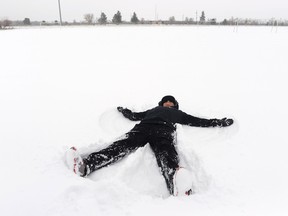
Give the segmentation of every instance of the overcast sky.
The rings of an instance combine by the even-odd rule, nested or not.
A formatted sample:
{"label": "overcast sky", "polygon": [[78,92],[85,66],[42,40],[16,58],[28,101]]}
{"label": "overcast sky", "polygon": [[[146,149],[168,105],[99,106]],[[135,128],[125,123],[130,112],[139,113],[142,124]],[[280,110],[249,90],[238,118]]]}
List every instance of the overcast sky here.
{"label": "overcast sky", "polygon": [[[119,0],[61,0],[62,12],[62,17],[63,21],[79,21],[83,20],[83,15],[87,13],[93,13],[95,17],[100,17],[101,10],[105,13],[110,21],[114,15],[119,9],[124,20],[130,20],[131,15],[135,11],[139,19],[144,18],[154,20],[156,16],[160,19],[167,19],[172,16],[175,16],[176,20],[181,20],[186,17],[195,19],[197,10],[199,15],[201,11],[205,11],[206,18],[216,18],[218,22],[226,18],[231,18],[232,16],[236,18],[247,18],[268,19],[272,18],[281,19],[288,19],[288,0],[202,0]],[[59,20],[58,4],[58,0],[0,0],[0,19],[7,18],[11,20],[24,20],[27,16],[31,21],[36,20],[40,21],[44,20],[49,21]]]}

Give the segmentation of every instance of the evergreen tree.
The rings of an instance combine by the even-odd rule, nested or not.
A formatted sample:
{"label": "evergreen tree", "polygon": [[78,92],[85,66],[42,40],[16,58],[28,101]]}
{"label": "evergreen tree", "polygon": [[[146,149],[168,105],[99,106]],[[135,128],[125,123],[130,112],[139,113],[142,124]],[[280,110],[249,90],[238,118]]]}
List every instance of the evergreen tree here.
{"label": "evergreen tree", "polygon": [[227,19],[224,19],[222,23],[224,25],[228,25],[229,24]]}
{"label": "evergreen tree", "polygon": [[102,12],[100,18],[98,20],[99,23],[102,24],[106,24],[107,22],[107,18],[106,14]]}
{"label": "evergreen tree", "polygon": [[206,20],[205,15],[204,11],[202,11],[200,19],[200,23],[205,23],[205,18]]}
{"label": "evergreen tree", "polygon": [[170,16],[172,17],[169,17],[169,23],[171,24],[175,23],[176,20],[174,16]]}
{"label": "evergreen tree", "polygon": [[25,18],[23,22],[24,25],[31,25],[30,19],[29,18]]}
{"label": "evergreen tree", "polygon": [[120,12],[121,11],[117,11],[117,12],[114,16],[112,20],[113,23],[116,24],[120,24],[122,21],[122,16]]}
{"label": "evergreen tree", "polygon": [[132,17],[131,20],[132,23],[136,24],[140,21],[139,20],[135,12],[134,12]]}

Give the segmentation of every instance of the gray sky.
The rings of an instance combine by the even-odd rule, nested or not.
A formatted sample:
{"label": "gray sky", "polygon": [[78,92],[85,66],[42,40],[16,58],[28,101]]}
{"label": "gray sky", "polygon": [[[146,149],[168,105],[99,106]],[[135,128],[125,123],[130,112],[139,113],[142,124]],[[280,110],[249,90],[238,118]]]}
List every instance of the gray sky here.
{"label": "gray sky", "polygon": [[[222,21],[225,18],[231,18],[232,16],[236,18],[251,18],[268,19],[272,18],[281,19],[288,19],[288,0],[213,0],[139,0],[61,0],[62,12],[62,17],[63,21],[79,21],[83,20],[83,15],[87,13],[93,13],[95,17],[99,17],[102,10],[106,15],[110,21],[118,9],[122,14],[124,20],[130,20],[131,14],[135,11],[139,19],[143,18],[153,20],[156,14],[159,19],[167,19],[171,16],[175,16],[176,20],[182,20],[183,16],[195,19],[197,10],[199,15],[201,11],[205,11],[206,18],[217,18],[218,21]],[[11,20],[23,20],[26,16],[32,20],[43,20],[50,21],[59,20],[58,5],[58,0],[0,0],[0,19],[7,18]]]}

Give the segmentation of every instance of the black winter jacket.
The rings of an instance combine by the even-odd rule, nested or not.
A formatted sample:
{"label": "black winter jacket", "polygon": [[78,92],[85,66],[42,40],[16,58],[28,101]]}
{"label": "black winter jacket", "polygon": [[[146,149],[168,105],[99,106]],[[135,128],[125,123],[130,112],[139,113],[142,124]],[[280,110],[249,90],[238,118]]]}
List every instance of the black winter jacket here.
{"label": "black winter jacket", "polygon": [[217,119],[207,119],[195,117],[175,108],[169,108],[161,106],[158,106],[154,108],[143,112],[133,112],[127,108],[119,110],[125,117],[131,120],[136,121],[142,121],[139,123],[144,124],[159,124],[166,125],[174,129],[175,129],[175,124],[177,123],[185,125],[200,127],[213,127],[217,126]]}

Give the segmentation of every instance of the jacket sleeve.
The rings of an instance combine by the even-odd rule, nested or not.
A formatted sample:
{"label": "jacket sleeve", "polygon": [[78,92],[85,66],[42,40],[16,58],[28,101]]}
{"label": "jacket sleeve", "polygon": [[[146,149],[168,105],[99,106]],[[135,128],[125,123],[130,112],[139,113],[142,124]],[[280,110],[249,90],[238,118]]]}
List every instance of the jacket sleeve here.
{"label": "jacket sleeve", "polygon": [[184,113],[183,114],[182,121],[181,123],[185,125],[193,126],[198,127],[213,127],[218,126],[215,124],[215,120],[217,119],[208,119],[195,117],[191,115]]}
{"label": "jacket sleeve", "polygon": [[136,121],[140,121],[144,119],[146,115],[147,111],[143,112],[132,112],[130,109],[124,108],[120,110],[118,108],[119,112],[121,112],[124,116],[125,117],[129,119],[129,120]]}

